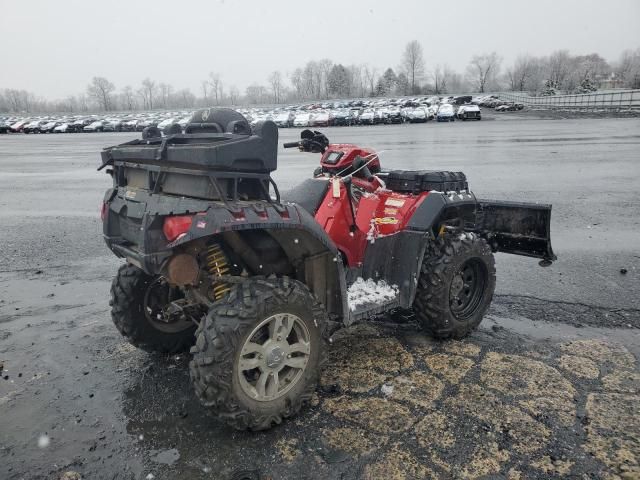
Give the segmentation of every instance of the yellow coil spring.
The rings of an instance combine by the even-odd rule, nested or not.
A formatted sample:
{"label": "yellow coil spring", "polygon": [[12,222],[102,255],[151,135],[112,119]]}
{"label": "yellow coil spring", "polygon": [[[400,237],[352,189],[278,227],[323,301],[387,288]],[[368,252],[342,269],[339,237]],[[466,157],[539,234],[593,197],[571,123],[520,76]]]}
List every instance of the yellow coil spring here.
{"label": "yellow coil spring", "polygon": [[[219,244],[215,243],[210,245],[207,251],[207,264],[208,270],[211,275],[221,276],[227,274],[229,270],[226,257],[222,249]],[[224,295],[230,291],[230,287],[226,284],[222,283],[216,283],[213,287],[213,292],[215,300],[221,299]]]}

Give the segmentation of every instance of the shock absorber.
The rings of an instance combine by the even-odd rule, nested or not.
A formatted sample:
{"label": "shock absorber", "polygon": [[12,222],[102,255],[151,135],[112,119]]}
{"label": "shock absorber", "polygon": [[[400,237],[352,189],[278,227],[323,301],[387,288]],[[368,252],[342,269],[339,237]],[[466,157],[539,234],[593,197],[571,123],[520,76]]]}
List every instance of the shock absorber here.
{"label": "shock absorber", "polygon": [[[217,243],[212,243],[207,250],[207,264],[208,270],[211,275],[220,276],[227,274],[229,272],[229,268],[226,256],[220,245]],[[230,287],[224,283],[217,282],[213,286],[213,294],[216,301],[221,299],[224,295],[230,291]]]}

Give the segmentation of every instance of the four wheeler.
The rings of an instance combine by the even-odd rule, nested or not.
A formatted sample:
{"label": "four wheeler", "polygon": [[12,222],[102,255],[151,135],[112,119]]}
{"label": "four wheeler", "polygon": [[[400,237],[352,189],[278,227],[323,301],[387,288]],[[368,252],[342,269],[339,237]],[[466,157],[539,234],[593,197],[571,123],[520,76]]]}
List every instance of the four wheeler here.
{"label": "four wheeler", "polygon": [[301,140],[283,145],[323,155],[316,173],[287,194],[281,194],[271,176],[277,165],[278,129],[272,121],[258,122],[252,129],[244,117],[233,110],[220,108],[196,111],[183,133],[162,136],[158,128],[144,131],[143,138],[103,150],[102,165],[112,177],[114,186],[105,193],[102,215],[105,244],[119,257],[126,258],[111,287],[112,320],[125,338],[134,345],[152,352],[175,353],[191,349],[190,375],[198,398],[219,416],[238,429],[266,429],[297,413],[313,394],[318,378],[325,340],[336,328],[400,309],[412,309],[419,324],[436,338],[462,338],[478,326],[488,308],[495,288],[494,251],[537,257],[544,266],[555,259],[549,239],[550,206],[544,205],[477,200],[462,172],[383,170],[376,152],[350,144],[331,144],[321,132],[303,131]]}

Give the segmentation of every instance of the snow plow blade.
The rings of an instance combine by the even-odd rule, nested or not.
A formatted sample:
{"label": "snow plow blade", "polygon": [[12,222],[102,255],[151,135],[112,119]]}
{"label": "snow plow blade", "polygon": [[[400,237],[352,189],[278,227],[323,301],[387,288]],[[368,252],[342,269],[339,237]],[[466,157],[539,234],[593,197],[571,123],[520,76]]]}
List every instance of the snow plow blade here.
{"label": "snow plow blade", "polygon": [[532,257],[541,259],[540,266],[548,266],[557,258],[552,249],[550,238],[550,227],[551,205],[489,200],[478,200],[480,207],[478,213],[478,226],[483,236],[485,236],[494,251]]}

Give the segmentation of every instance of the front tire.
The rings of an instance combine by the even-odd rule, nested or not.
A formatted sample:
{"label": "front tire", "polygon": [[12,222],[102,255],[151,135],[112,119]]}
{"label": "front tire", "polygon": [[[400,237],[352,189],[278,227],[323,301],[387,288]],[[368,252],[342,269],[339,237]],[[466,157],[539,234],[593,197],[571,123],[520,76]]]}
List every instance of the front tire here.
{"label": "front tire", "polygon": [[324,346],[323,333],[328,318],[325,310],[308,288],[300,282],[285,277],[278,279],[248,279],[240,284],[236,284],[228,295],[213,306],[198,328],[196,345],[191,349],[193,358],[190,364],[190,372],[195,391],[202,404],[210,408],[222,419],[235,428],[241,430],[264,430],[297,413],[311,398],[317,384]]}
{"label": "front tire", "polygon": [[436,338],[443,339],[453,338],[461,339],[478,327],[490,305],[495,288],[495,261],[490,248],[486,241],[473,233],[464,233],[458,236],[445,235],[430,244],[425,253],[414,303],[414,310],[418,321],[427,332]]}
{"label": "front tire", "polygon": [[130,264],[126,264],[121,266],[112,283],[110,304],[112,308],[111,313],[112,319],[119,332],[133,345],[145,351],[172,354],[186,351],[194,344],[196,326],[190,321],[177,321],[173,323],[168,323],[160,320],[161,311],[172,299],[172,291],[168,285],[162,282],[161,278],[148,275],[140,269]]}

